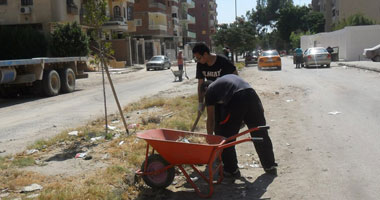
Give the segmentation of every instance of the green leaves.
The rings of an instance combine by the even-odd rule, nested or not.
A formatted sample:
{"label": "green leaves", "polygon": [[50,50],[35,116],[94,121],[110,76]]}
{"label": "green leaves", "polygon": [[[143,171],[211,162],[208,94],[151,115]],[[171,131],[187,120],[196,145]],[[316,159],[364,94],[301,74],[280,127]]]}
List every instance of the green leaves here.
{"label": "green leaves", "polygon": [[62,25],[58,24],[56,29],[51,36],[51,52],[54,57],[60,57],[81,56],[87,56],[89,52],[89,39],[85,33],[83,33],[79,25],[75,21],[73,24],[69,24]]}
{"label": "green leaves", "polygon": [[334,30],[337,30],[342,29],[347,26],[351,26],[368,25],[372,25],[377,23],[375,21],[370,19],[370,18],[365,17],[363,14],[359,13],[352,15],[347,18],[340,21],[334,26]]}

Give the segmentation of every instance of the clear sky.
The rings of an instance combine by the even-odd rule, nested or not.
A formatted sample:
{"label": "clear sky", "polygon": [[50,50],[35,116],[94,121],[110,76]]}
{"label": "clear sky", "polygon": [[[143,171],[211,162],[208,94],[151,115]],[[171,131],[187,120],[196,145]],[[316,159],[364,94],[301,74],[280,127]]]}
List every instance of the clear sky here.
{"label": "clear sky", "polygon": [[[217,13],[218,11],[217,19],[219,24],[222,23],[232,23],[235,19],[235,0],[216,0],[217,6]],[[248,10],[251,10],[256,7],[256,0],[236,0],[237,6],[237,16],[245,15]],[[307,5],[311,3],[311,0],[293,0],[293,2],[297,5]]]}

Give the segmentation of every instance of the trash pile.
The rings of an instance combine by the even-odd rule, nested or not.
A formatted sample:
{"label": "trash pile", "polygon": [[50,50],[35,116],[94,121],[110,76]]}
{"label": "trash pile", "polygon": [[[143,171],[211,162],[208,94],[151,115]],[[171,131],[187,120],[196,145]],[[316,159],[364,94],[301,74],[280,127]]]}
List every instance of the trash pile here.
{"label": "trash pile", "polygon": [[193,134],[195,135],[186,135],[182,137],[180,137],[175,141],[178,142],[190,143],[203,144],[208,144],[205,136],[199,135]]}

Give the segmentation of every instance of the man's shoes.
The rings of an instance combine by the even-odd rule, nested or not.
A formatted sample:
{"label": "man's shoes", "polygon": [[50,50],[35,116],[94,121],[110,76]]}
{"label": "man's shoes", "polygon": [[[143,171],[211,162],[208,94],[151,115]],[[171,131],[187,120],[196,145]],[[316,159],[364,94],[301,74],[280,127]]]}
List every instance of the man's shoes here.
{"label": "man's shoes", "polygon": [[269,168],[264,168],[264,171],[268,174],[275,176],[277,176],[277,166],[273,166]]}
{"label": "man's shoes", "polygon": [[224,177],[229,178],[233,178],[237,179],[235,178],[240,178],[241,176],[240,170],[238,169],[235,170],[235,171],[231,173],[232,172],[223,171],[223,173]]}

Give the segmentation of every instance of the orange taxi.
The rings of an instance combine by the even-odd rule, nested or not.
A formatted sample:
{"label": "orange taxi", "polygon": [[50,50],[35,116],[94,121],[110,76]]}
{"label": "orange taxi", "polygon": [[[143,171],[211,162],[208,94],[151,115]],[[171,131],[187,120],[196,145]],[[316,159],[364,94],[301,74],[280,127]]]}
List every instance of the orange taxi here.
{"label": "orange taxi", "polygon": [[281,59],[279,53],[275,50],[266,50],[268,51],[263,51],[259,58],[258,59],[258,68],[259,70],[266,69],[276,68],[277,70],[281,70]]}

